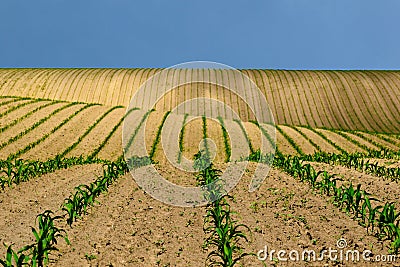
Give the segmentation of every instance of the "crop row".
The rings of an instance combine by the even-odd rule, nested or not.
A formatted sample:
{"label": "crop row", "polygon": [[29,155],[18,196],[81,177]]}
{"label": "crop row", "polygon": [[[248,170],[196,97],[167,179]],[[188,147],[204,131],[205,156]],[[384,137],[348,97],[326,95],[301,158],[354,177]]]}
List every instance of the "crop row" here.
{"label": "crop row", "polygon": [[[27,100],[30,98],[11,97],[13,98],[13,99],[6,101],[1,102],[0,105],[1,106],[3,106],[13,103],[23,100]],[[8,96],[4,96],[1,98],[9,98]]]}
{"label": "crop row", "polygon": [[4,189],[6,185],[9,186],[23,182],[29,181],[29,179],[42,175],[53,172],[57,170],[69,168],[73,166],[97,163],[108,163],[108,161],[90,158],[84,158],[83,156],[70,158],[62,158],[57,155],[54,159],[50,159],[46,161],[35,161],[19,159],[14,159],[0,160],[0,186]]}
{"label": "crop row", "polygon": [[239,224],[232,217],[233,212],[227,199],[233,198],[223,192],[223,184],[219,178],[221,171],[214,168],[208,153],[204,150],[198,152],[195,156],[194,167],[198,172],[196,176],[197,183],[203,188],[205,198],[208,200],[207,211],[204,219],[203,230],[207,237],[203,246],[204,249],[213,249],[208,253],[207,260],[208,266],[213,266],[232,267],[238,264],[243,258],[253,254],[243,252],[243,248],[238,244],[242,240],[248,242],[247,233],[251,233],[250,228],[243,224]]}
{"label": "crop row", "polygon": [[98,104],[86,104],[86,105],[82,107],[76,111],[51,130],[50,132],[44,135],[39,139],[29,144],[15,153],[8,156],[8,158],[12,159],[17,158],[29,150],[33,148],[50,136],[52,134],[53,134],[67,123],[74,117],[84,110],[92,106],[96,105]]}
{"label": "crop row", "polygon": [[[399,125],[396,116],[399,111],[399,99],[396,94],[398,75],[389,72],[359,71],[349,72],[327,71],[295,71],[273,70],[243,70],[259,87],[271,104],[272,112],[276,114],[278,123],[295,125],[308,124],[314,127],[329,127],[334,128],[379,130],[387,132],[397,130]],[[120,70],[74,69],[72,70],[3,70],[1,75],[4,82],[1,86],[0,91],[3,95],[15,91],[15,87],[20,87],[29,79],[25,91],[26,95],[37,95],[76,101],[99,102],[110,105],[128,105],[131,96],[147,79],[161,69],[152,69]],[[242,81],[238,80],[234,71],[214,70],[194,70],[169,70],[168,75],[175,76],[179,80],[184,77],[197,77],[213,75],[223,80],[239,85]],[[230,103],[237,101],[237,96],[223,92],[220,100]],[[166,97],[163,108],[167,108],[174,100]],[[154,93],[159,94],[157,86],[158,81],[153,81]],[[370,95],[360,94],[367,89],[371,89]],[[251,114],[247,108],[242,114]],[[196,94],[200,96],[202,90],[197,90]],[[210,86],[203,91],[211,90]],[[178,92],[175,97],[180,97]],[[187,97],[183,92],[183,98]],[[136,103],[140,106],[144,103]],[[373,108],[378,112],[373,112]]]}
{"label": "crop row", "polygon": [[[330,174],[325,171],[321,171],[317,172],[310,164],[303,164],[301,158],[296,156],[281,156],[275,155],[274,166],[281,169],[287,173],[303,182],[308,182],[313,189],[318,190],[321,194],[325,194],[333,198],[333,204],[349,214],[353,214],[353,218],[361,225],[367,228],[367,231],[375,236],[380,240],[385,240],[387,239],[391,241],[390,252],[399,253],[400,245],[400,213],[396,211],[395,204],[391,203],[380,204],[378,199],[371,197],[365,190],[361,190],[361,185],[354,186],[351,184],[347,186],[343,185],[337,187],[337,181],[340,181],[336,174]],[[264,155],[264,157],[256,160],[270,160],[271,155]],[[379,203],[377,206],[373,204]]]}
{"label": "crop row", "polygon": [[48,210],[37,216],[38,222],[38,230],[32,227],[32,231],[36,241],[33,244],[27,245],[16,251],[14,251],[11,245],[7,248],[5,259],[0,259],[0,264],[6,267],[11,266],[21,266],[25,265],[36,266],[46,266],[49,261],[49,252],[57,250],[56,244],[58,238],[64,238],[68,244],[67,232],[63,229],[57,228],[54,223],[61,220],[66,221],[69,226],[78,218],[83,214],[87,212],[87,208],[95,203],[96,198],[103,192],[107,191],[108,187],[119,177],[128,171],[128,166],[125,161],[110,162],[103,165],[103,176],[99,177],[96,181],[88,185],[81,185],[75,188],[75,193],[72,193],[70,197],[65,199],[61,207],[62,216],[53,216],[53,212]]}
{"label": "crop row", "polygon": [[[124,154],[128,152],[133,142],[141,127],[146,120],[150,114],[150,113],[154,111],[154,109],[150,109],[152,110],[148,110],[144,115],[138,125],[135,129],[135,130],[129,138],[129,139],[123,150]],[[120,158],[124,157],[123,156],[122,154]]]}
{"label": "crop row", "polygon": [[71,151],[88,135],[104,118],[115,109],[122,108],[122,106],[116,106],[112,107],[108,110],[91,125],[88,128],[78,139],[77,141],[63,151],[60,155],[60,157],[64,157],[66,155]]}
{"label": "crop row", "polygon": [[65,213],[66,222],[70,226],[78,219],[83,215],[87,213],[87,208],[94,205],[97,197],[102,193],[107,191],[109,186],[119,177],[124,174],[128,171],[128,166],[124,160],[118,160],[120,161],[108,163],[104,165],[103,171],[103,175],[98,178],[93,182],[87,185],[80,185],[75,188],[75,192],[70,195],[70,197],[66,198],[62,206],[62,209]]}
{"label": "crop row", "polygon": [[2,113],[0,113],[0,118],[1,118],[18,109],[28,105],[31,104],[41,101],[42,100],[29,100],[31,101],[27,101],[15,106],[10,108],[4,112]]}
{"label": "crop row", "polygon": [[61,111],[74,105],[79,104],[77,103],[71,103],[57,109],[47,116],[43,118],[42,118],[31,126],[8,140],[0,144],[0,149],[16,141],[22,137],[35,129],[48,120],[53,116]]}
{"label": "crop row", "polygon": [[185,131],[185,126],[187,119],[189,115],[188,113],[185,113],[181,128],[179,136],[179,148],[177,160],[178,163],[181,163],[182,154],[184,149],[183,143]]}
{"label": "crop row", "polygon": [[371,164],[370,159],[366,158],[364,154],[360,153],[344,154],[338,154],[322,152],[318,152],[312,155],[306,155],[300,158],[305,161],[320,162],[330,164],[342,165],[348,168],[353,168],[353,169],[380,177],[389,178],[396,181],[400,180],[400,167],[391,167],[379,166],[377,162]]}
{"label": "crop row", "polygon": [[245,128],[244,127],[241,121],[237,119],[234,119],[234,120],[239,126],[246,140],[246,141],[248,144],[250,151],[250,153],[253,153],[255,151],[252,144],[250,139]]}
{"label": "crop row", "polygon": [[156,136],[153,142],[149,156],[150,160],[154,161],[153,160],[156,150],[158,143],[160,142],[162,129],[165,122],[167,118],[170,113],[170,111],[169,111],[165,113],[162,119],[161,123],[158,128]]}
{"label": "crop row", "polygon": [[225,151],[226,157],[225,162],[229,162],[229,161],[231,157],[231,147],[229,141],[229,137],[228,133],[226,129],[226,127],[222,118],[219,115],[218,120],[220,123],[223,136],[224,141]]}
{"label": "crop row", "polygon": [[125,118],[131,114],[131,112],[132,112],[138,109],[139,108],[132,108],[125,114],[113,128],[100,145],[92,153],[87,157],[90,159],[96,158],[98,154],[103,148],[111,138],[116,131],[122,124]]}
{"label": "crop row", "polygon": [[60,102],[61,101],[52,101],[54,102],[50,102],[44,105],[40,106],[29,112],[14,120],[10,123],[6,125],[1,128],[0,129],[0,133],[3,132],[8,129],[14,126],[18,123],[22,121],[24,119],[28,118],[28,117],[42,109]]}

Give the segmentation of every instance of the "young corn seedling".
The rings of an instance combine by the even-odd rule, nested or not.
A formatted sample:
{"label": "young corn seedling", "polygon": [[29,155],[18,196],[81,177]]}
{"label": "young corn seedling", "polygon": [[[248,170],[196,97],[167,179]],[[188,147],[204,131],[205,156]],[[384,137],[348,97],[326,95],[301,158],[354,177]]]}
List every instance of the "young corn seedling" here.
{"label": "young corn seedling", "polygon": [[248,242],[248,240],[244,230],[250,232],[250,228],[243,224],[235,224],[238,222],[231,218],[231,212],[229,204],[227,203],[225,199],[219,199],[214,204],[212,208],[208,210],[205,220],[204,227],[204,232],[209,235],[205,242],[205,246],[215,246],[216,250],[209,253],[206,260],[209,262],[209,266],[215,266],[232,267],[239,263],[243,258],[252,254],[242,252],[242,247],[238,244],[242,239]]}
{"label": "young corn seedling", "polygon": [[4,260],[0,259],[0,265],[4,267],[18,267],[23,266],[28,264],[29,259],[30,258],[22,253],[19,253],[15,251],[12,249],[12,245],[9,245],[7,249],[6,256]]}
{"label": "young corn seedling", "polygon": [[239,243],[242,239],[248,243],[248,240],[244,230],[250,232],[249,228],[243,224],[239,224],[231,218],[232,210],[231,212],[229,203],[226,200],[223,196],[223,190],[222,183],[218,183],[221,171],[214,169],[208,153],[204,150],[198,152],[195,156],[194,168],[200,171],[196,177],[197,181],[206,190],[204,193],[207,200],[211,202],[208,206],[207,213],[204,220],[203,231],[209,235],[204,244],[204,249],[212,245],[217,249],[208,253],[207,261],[210,266],[215,266],[232,267],[239,263],[240,260],[247,256],[253,254],[243,253]]}
{"label": "young corn seedling", "polygon": [[316,188],[320,189],[320,192],[329,196],[331,196],[334,192],[335,188],[337,187],[336,183],[337,181],[341,181],[343,179],[338,178],[334,178],[338,175],[335,174],[331,175],[326,171],[325,170],[322,174],[322,178],[323,177],[321,181],[317,183]]}
{"label": "young corn seedling", "polygon": [[39,226],[37,230],[32,227],[32,233],[34,234],[36,241],[34,244],[23,247],[19,252],[19,253],[27,251],[29,252],[30,265],[35,266],[42,267],[47,265],[49,260],[48,256],[50,251],[58,250],[55,246],[57,243],[57,238],[60,237],[64,238],[68,245],[69,241],[64,230],[58,228],[54,226],[54,221],[62,218],[62,216],[52,216],[53,212],[47,209],[46,211],[38,215],[37,218]]}
{"label": "young corn seedling", "polygon": [[379,231],[379,237],[381,238],[386,237],[390,239],[394,238],[395,237],[396,231],[396,226],[398,229],[399,222],[397,219],[399,218],[400,214],[396,212],[394,202],[390,202],[392,203],[385,203],[385,204],[380,212],[379,210],[378,215],[379,215],[377,219]]}
{"label": "young corn seedling", "polygon": [[383,206],[377,206],[373,208],[371,202],[372,201],[378,201],[378,200],[374,198],[370,198],[366,192],[364,192],[364,202],[361,209],[362,217],[361,224],[367,228],[368,233],[370,226],[372,234],[374,231],[374,227],[377,221],[376,220],[376,216],[379,210]]}

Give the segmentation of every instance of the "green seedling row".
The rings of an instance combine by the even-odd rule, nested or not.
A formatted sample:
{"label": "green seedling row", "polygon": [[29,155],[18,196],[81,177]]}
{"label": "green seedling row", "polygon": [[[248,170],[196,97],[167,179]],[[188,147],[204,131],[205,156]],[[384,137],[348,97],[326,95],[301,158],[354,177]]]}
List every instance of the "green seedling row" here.
{"label": "green seedling row", "polygon": [[400,180],[400,168],[396,167],[392,168],[378,165],[378,162],[372,163],[371,164],[370,159],[366,158],[364,154],[358,152],[350,154],[338,154],[322,152],[318,152],[313,155],[307,155],[299,158],[306,161],[319,162],[329,164],[345,166],[345,167],[370,174],[380,177],[388,178],[392,180],[396,181]]}
{"label": "green seedling row", "polygon": [[400,220],[399,218],[400,214],[396,209],[394,203],[385,203],[383,206],[378,199],[371,197],[369,193],[361,189],[361,185],[354,186],[351,184],[348,186],[342,185],[338,188],[337,183],[339,179],[336,174],[330,174],[325,171],[317,171],[309,164],[304,164],[299,156],[281,156],[275,155],[274,166],[281,169],[285,172],[303,182],[309,183],[311,187],[323,194],[333,197],[333,204],[349,214],[352,214],[354,219],[358,221],[360,225],[366,227],[369,232],[381,240],[387,239],[391,240],[390,253],[399,253],[400,245],[400,230],[399,226]]}
{"label": "green seedling row", "polygon": [[116,131],[121,125],[126,117],[132,112],[136,110],[138,110],[138,108],[132,108],[121,118],[119,122],[115,125],[111,131],[99,146],[100,147],[96,148],[94,152],[90,155],[87,157],[90,159],[96,158],[98,154],[104,147],[111,138]]}
{"label": "green seedling row", "polygon": [[219,115],[218,120],[220,123],[223,136],[224,143],[225,149],[225,156],[226,154],[225,162],[229,162],[229,161],[231,157],[231,147],[230,145],[228,131],[227,133],[226,128],[223,119]]}
{"label": "green seedling row", "polygon": [[21,155],[25,153],[29,150],[35,147],[42,142],[51,135],[53,134],[67,123],[73,118],[81,112],[86,109],[90,107],[99,104],[87,104],[84,106],[76,111],[58,125],[54,128],[48,133],[43,136],[39,139],[31,143],[24,148],[18,151],[14,154],[9,155],[8,158],[11,159],[17,158]]}
{"label": "green seedling row", "polygon": [[288,135],[277,125],[275,125],[275,127],[285,138],[292,146],[300,155],[305,155],[305,154],[292,138]]}
{"label": "green seedling row", "polygon": [[342,153],[346,153],[348,152],[334,142],[328,138],[322,133],[309,126],[302,126],[310,130],[321,137],[322,138],[335,148]]}
{"label": "green seedling row", "polygon": [[80,219],[82,215],[87,214],[87,208],[94,205],[96,202],[96,198],[102,193],[107,191],[109,186],[119,177],[129,171],[127,163],[123,160],[119,160],[116,162],[112,162],[104,165],[103,171],[103,175],[88,185],[80,185],[75,188],[75,192],[70,195],[70,197],[66,198],[62,206],[62,210],[65,212],[66,223],[70,226],[78,219]]}
{"label": "green seedling row", "polygon": [[308,136],[298,129],[297,127],[289,125],[285,125],[288,127],[292,129],[298,133],[306,139],[317,151],[321,151],[321,147],[317,144]]}
{"label": "green seedling row", "polygon": [[235,213],[231,208],[227,198],[232,198],[224,193],[222,181],[219,180],[221,171],[214,168],[210,158],[206,151],[199,151],[194,158],[194,168],[199,171],[196,177],[197,182],[204,190],[204,194],[209,203],[207,206],[207,211],[203,225],[203,231],[207,236],[204,243],[203,248],[211,251],[208,254],[206,261],[206,266],[213,266],[232,267],[240,264],[240,261],[245,257],[253,254],[244,252],[242,247],[238,244],[242,241],[249,242],[247,234],[251,232],[249,227],[234,220],[231,215]]}
{"label": "green seedling row", "polygon": [[234,119],[234,121],[238,124],[242,131],[242,132],[244,135],[248,144],[250,151],[250,153],[254,153],[254,149],[250,139],[245,128],[244,127],[241,121],[237,119]]}
{"label": "green seedling row", "polygon": [[49,106],[53,105],[57,103],[60,103],[60,101],[54,101],[49,103],[48,103],[44,105],[40,106],[33,110],[14,120],[10,123],[1,128],[0,129],[0,133],[3,132],[8,129],[14,126],[18,123],[22,121],[23,119],[27,118],[38,111]]}
{"label": "green seedling row", "polygon": [[66,155],[71,151],[88,135],[104,118],[110,113],[114,110],[120,108],[124,108],[121,106],[114,106],[108,110],[99,118],[90,126],[88,128],[83,135],[78,138],[78,140],[66,149],[60,154],[60,157],[64,157]]}
{"label": "green seedling row", "polygon": [[70,158],[62,158],[57,155],[54,159],[50,159],[46,161],[35,161],[18,159],[14,159],[0,160],[0,185],[3,189],[7,186],[11,186],[14,184],[20,184],[18,183],[29,181],[29,179],[36,177],[62,169],[66,169],[73,166],[97,163],[108,163],[108,161],[100,160],[99,159],[83,158],[83,156]]}
{"label": "green seedling row", "polygon": [[12,107],[6,111],[2,113],[0,113],[0,118],[1,118],[18,109],[28,105],[31,104],[41,101],[42,100],[32,100],[25,102],[13,107]]}
{"label": "green seedling row", "polygon": [[181,163],[182,155],[184,148],[183,144],[184,136],[185,126],[187,119],[189,115],[188,113],[185,113],[181,128],[179,136],[179,143],[178,160],[177,158],[178,163]]}
{"label": "green seedling row", "polygon": [[0,264],[5,267],[35,266],[40,267],[47,266],[49,262],[49,253],[58,250],[56,246],[58,238],[63,238],[69,245],[69,242],[66,231],[55,226],[55,222],[63,218],[62,216],[54,216],[52,211],[47,210],[35,217],[37,218],[38,228],[31,227],[32,233],[35,238],[35,242],[29,245],[24,246],[20,250],[16,251],[12,250],[12,245],[8,246],[5,259],[0,259]]}
{"label": "green seedling row", "polygon": [[161,134],[162,128],[167,118],[170,113],[170,111],[169,111],[165,113],[162,119],[162,121],[157,130],[156,138],[155,139],[152,145],[152,147],[149,156],[149,157],[152,162],[156,151],[157,146],[160,141],[161,137]]}
{"label": "green seedling row", "polygon": [[54,111],[49,115],[41,119],[35,123],[30,127],[26,129],[22,132],[11,138],[7,141],[0,144],[0,149],[16,141],[22,137],[35,129],[48,120],[53,116],[61,111],[74,105],[79,104],[77,103],[71,103],[59,108]]}
{"label": "green seedling row", "polygon": [[[134,132],[128,141],[128,142],[125,148],[124,149],[124,154],[129,150],[135,138],[144,122],[150,114],[150,113],[154,111],[154,109],[150,109],[152,110],[147,111],[144,115],[139,124],[136,128]],[[123,155],[120,157],[123,158]]]}

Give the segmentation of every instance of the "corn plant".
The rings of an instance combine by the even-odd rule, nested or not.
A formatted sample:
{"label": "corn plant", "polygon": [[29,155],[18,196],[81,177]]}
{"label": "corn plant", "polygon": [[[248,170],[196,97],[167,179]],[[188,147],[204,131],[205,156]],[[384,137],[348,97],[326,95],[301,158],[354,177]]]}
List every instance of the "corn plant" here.
{"label": "corn plant", "polygon": [[379,230],[379,238],[386,237],[389,239],[396,237],[396,232],[397,234],[396,227],[398,230],[399,223],[398,218],[400,214],[396,212],[394,202],[389,202],[391,203],[385,203],[385,205],[383,206],[381,211],[378,211],[377,223]]}
{"label": "corn plant", "polygon": [[96,198],[102,193],[107,191],[109,186],[120,176],[124,174],[128,171],[128,164],[122,160],[118,160],[120,161],[108,163],[103,165],[103,175],[99,177],[93,182],[88,185],[80,185],[75,188],[75,192],[65,199],[62,205],[62,209],[65,213],[67,223],[70,227],[78,219],[80,219],[82,215],[87,213],[87,208],[94,205],[96,202]]}
{"label": "corn plant", "polygon": [[377,216],[379,209],[383,207],[381,206],[372,207],[371,202],[372,201],[378,201],[378,199],[374,198],[370,198],[368,194],[364,192],[364,202],[361,209],[362,218],[361,219],[361,225],[365,226],[367,230],[368,233],[371,226],[371,232],[374,232],[374,227],[377,221],[376,220],[376,214]]}
{"label": "corn plant", "polygon": [[221,171],[214,168],[208,153],[203,150],[197,153],[194,157],[194,167],[198,172],[196,179],[198,183],[205,190],[204,195],[206,199],[211,203],[208,206],[207,213],[204,220],[203,231],[209,236],[205,239],[204,248],[215,247],[215,249],[208,254],[206,263],[209,266],[215,266],[232,267],[239,263],[240,260],[247,256],[253,254],[244,253],[239,243],[242,240],[248,242],[246,232],[250,232],[250,228],[243,224],[239,224],[231,218],[232,211],[229,204],[225,198],[231,198],[223,193],[223,184],[219,179]]}
{"label": "corn plant", "polygon": [[220,123],[224,141],[225,151],[226,157],[225,162],[229,162],[231,155],[231,149],[229,141],[228,133],[227,133],[225,125],[223,120],[222,117],[219,116],[218,119]]}
{"label": "corn plant", "polygon": [[337,188],[336,182],[339,181],[343,180],[339,178],[334,178],[338,175],[335,174],[331,175],[326,171],[323,171],[322,176],[322,180],[316,184],[316,188],[318,188],[322,194],[325,194],[329,196],[333,194],[335,189],[336,188]]}
{"label": "corn plant", "polygon": [[9,245],[7,249],[6,256],[4,260],[0,259],[0,265],[4,267],[18,267],[26,265],[28,265],[29,257],[22,253],[18,253],[18,252],[13,250],[12,247],[12,245]]}
{"label": "corn plant", "polygon": [[32,233],[34,234],[36,241],[34,244],[28,245],[22,248],[18,253],[28,252],[29,261],[31,266],[36,266],[40,267],[44,266],[48,264],[49,256],[49,252],[57,250],[55,246],[57,243],[57,238],[62,237],[69,245],[69,241],[65,231],[54,226],[54,222],[59,219],[62,219],[62,216],[53,216],[53,211],[47,210],[37,216],[38,225],[38,229],[32,228]]}
{"label": "corn plant", "polygon": [[203,228],[204,232],[209,235],[205,241],[205,247],[212,246],[216,247],[216,250],[210,252],[207,257],[208,266],[215,266],[232,267],[239,263],[243,258],[252,254],[242,252],[242,247],[238,244],[242,240],[249,242],[245,232],[246,231],[250,232],[250,228],[243,224],[237,224],[237,221],[233,220],[231,217],[232,212],[229,205],[224,198],[218,200],[213,204],[212,208],[207,211]]}

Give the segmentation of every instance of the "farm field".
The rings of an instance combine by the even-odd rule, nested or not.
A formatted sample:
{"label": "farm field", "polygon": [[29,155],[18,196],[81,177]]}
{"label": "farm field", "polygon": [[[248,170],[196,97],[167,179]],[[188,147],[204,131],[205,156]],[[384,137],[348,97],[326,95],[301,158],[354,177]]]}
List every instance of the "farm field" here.
{"label": "farm field", "polygon": [[[270,266],[400,266],[400,213],[399,209],[400,149],[400,74],[396,71],[310,71],[242,70],[260,89],[268,101],[276,123],[255,122],[250,110],[241,99],[222,87],[202,83],[184,85],[162,97],[153,111],[142,109],[144,102],[130,107],[130,98],[146,80],[162,69],[0,69],[0,243],[0,264],[16,266],[20,262],[45,264],[51,266],[205,266],[212,266],[213,261],[225,261],[221,266]],[[243,177],[227,197],[202,207],[176,207],[162,203],[143,191],[128,172],[132,162],[124,162],[124,149],[130,152],[138,168],[152,164],[159,173],[169,181],[184,186],[204,185],[219,178],[215,171],[225,171],[247,158],[250,162],[246,167]],[[376,262],[335,260],[288,262],[279,259],[276,254],[271,259],[261,260],[255,255],[267,245],[270,250],[314,250],[318,252],[329,247],[337,249],[337,240],[346,240],[346,250],[371,251],[374,260],[376,255],[388,255],[385,261]],[[192,118],[189,107],[184,107],[185,114],[170,112],[181,102],[190,98],[207,96],[230,104],[241,120],[232,119],[228,112],[217,120],[204,117]],[[191,161],[199,151],[199,143],[205,138],[212,140],[199,155],[198,162],[215,152],[213,163],[204,170],[192,173],[181,170],[171,164]],[[238,78],[227,70],[170,70],[171,80],[179,81],[184,75],[199,77],[207,75],[238,82]],[[258,164],[268,162],[268,156],[273,157],[272,168],[258,190],[249,193],[248,187]],[[128,147],[123,141],[124,127],[130,127],[134,133],[130,138]],[[263,143],[269,148],[276,147],[275,155],[262,155]],[[231,239],[217,227],[225,224],[232,232]],[[178,138],[174,141],[162,133],[172,129]],[[217,107],[211,106],[206,111],[216,112]],[[227,262],[238,258],[237,265]]]}

